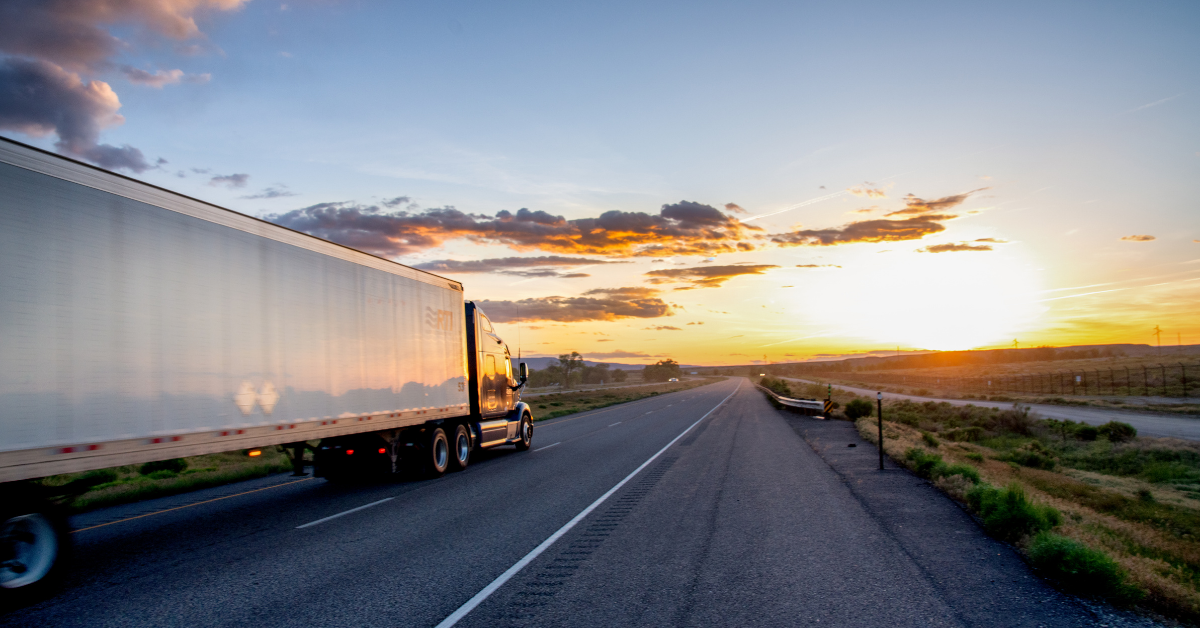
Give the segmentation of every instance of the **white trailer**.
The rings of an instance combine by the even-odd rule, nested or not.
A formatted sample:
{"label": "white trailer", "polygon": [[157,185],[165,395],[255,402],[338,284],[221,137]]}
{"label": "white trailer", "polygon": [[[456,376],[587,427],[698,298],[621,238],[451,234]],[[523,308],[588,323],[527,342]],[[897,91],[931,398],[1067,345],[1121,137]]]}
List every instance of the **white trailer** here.
{"label": "white trailer", "polygon": [[[520,399],[507,348],[481,312],[465,301],[461,284],[0,137],[0,527],[0,588],[11,590],[41,582],[54,568],[63,525],[38,505],[37,487],[21,480],[201,454],[322,439],[318,459],[329,477],[362,466],[396,468],[400,457],[420,457],[434,474],[465,465],[473,448],[514,443],[527,449],[532,437],[532,416]],[[340,440],[371,438],[378,456],[350,461],[335,457]]]}

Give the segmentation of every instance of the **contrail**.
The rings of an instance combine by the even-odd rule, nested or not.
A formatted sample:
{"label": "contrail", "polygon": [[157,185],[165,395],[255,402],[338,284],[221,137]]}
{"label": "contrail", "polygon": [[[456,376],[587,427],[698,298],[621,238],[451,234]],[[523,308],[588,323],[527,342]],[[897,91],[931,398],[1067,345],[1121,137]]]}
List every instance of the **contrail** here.
{"label": "contrail", "polygon": [[774,212],[766,214],[762,214],[739,220],[744,223],[759,219],[760,218],[772,216],[790,211],[805,206],[844,195],[849,193],[848,190],[843,190],[828,195],[804,201]]}
{"label": "contrail", "polygon": [[790,342],[812,338],[828,336],[834,332],[828,331],[817,334],[801,337],[794,338],[778,342],[765,345],[761,345],[760,348],[765,347],[773,346]]}

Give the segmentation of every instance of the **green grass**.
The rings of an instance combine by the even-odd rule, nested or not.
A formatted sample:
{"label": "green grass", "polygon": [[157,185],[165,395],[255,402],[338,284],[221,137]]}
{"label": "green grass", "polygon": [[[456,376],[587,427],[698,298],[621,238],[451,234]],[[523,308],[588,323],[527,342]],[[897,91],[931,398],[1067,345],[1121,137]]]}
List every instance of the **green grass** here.
{"label": "green grass", "polygon": [[1044,531],[1036,536],[1029,549],[1030,564],[1042,575],[1058,583],[1063,590],[1082,596],[1103,598],[1119,602],[1135,602],[1143,597],[1143,591],[1126,583],[1127,573],[1107,554],[1090,548],[1076,541]]}
{"label": "green grass", "polygon": [[1053,507],[1033,503],[1028,500],[1024,488],[1016,482],[1001,490],[984,483],[979,483],[967,495],[968,504],[979,514],[987,531],[997,538],[1010,542],[1015,542],[1023,538],[1049,530],[1061,523],[1061,514]]}

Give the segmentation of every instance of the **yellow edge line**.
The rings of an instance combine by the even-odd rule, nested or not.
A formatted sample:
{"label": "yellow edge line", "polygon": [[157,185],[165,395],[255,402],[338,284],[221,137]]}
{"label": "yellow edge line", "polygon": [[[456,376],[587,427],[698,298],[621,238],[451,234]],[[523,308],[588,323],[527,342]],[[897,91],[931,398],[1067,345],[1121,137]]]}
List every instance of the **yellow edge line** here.
{"label": "yellow edge line", "polygon": [[124,522],[182,509],[222,500],[267,490],[314,479],[310,477],[281,484],[262,488],[227,496],[203,501],[197,503],[163,510],[111,522],[71,531],[72,534]]}

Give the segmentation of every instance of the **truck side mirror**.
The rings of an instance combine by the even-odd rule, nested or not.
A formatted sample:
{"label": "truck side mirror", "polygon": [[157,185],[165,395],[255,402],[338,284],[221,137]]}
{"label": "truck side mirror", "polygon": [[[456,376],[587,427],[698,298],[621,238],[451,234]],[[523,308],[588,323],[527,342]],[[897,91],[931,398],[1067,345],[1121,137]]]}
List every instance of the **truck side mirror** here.
{"label": "truck side mirror", "polygon": [[523,383],[528,380],[528,368],[526,363],[522,362],[519,365],[520,381]]}

